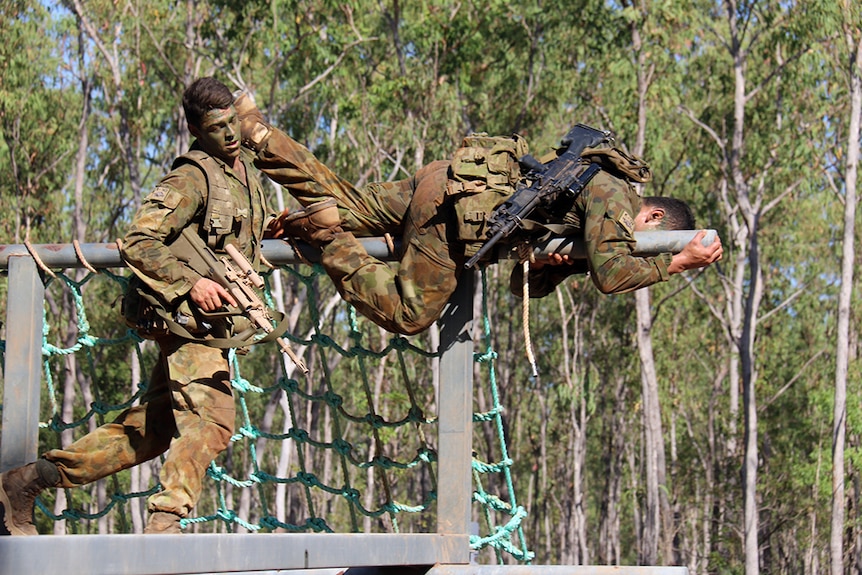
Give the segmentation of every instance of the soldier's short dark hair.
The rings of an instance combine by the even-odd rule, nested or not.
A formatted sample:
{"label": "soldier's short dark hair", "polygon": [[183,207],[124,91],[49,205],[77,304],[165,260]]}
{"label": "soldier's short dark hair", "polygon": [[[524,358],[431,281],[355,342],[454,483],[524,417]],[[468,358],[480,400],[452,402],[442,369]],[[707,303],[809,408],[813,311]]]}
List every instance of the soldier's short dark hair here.
{"label": "soldier's short dark hair", "polygon": [[203,117],[209,110],[227,108],[233,103],[234,98],[230,89],[220,81],[212,77],[203,77],[194,81],[185,91],[183,97],[183,106],[187,121],[198,128]]}
{"label": "soldier's short dark hair", "polygon": [[663,209],[665,213],[662,223],[661,228],[667,230],[691,230],[695,229],[695,218],[690,208],[686,202],[675,198],[667,197],[645,197],[643,200],[645,206],[650,208],[655,207]]}

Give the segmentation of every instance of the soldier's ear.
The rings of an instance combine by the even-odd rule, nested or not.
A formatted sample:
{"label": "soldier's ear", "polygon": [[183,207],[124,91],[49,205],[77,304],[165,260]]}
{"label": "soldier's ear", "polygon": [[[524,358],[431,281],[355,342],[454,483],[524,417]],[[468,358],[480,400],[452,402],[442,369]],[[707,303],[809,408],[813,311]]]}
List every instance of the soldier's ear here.
{"label": "soldier's ear", "polygon": [[647,222],[659,224],[664,220],[666,213],[662,207],[650,207],[649,212],[646,218]]}
{"label": "soldier's ear", "polygon": [[189,131],[193,137],[198,138],[199,138],[200,132],[198,128],[193,123],[189,122],[187,122],[187,126]]}

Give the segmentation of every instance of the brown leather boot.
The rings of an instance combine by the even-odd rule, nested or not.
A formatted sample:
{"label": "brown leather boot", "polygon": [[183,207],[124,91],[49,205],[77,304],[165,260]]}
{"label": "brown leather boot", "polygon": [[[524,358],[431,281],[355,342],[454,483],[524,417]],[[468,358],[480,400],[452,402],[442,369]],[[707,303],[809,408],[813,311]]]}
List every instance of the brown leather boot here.
{"label": "brown leather boot", "polygon": [[11,470],[0,475],[0,536],[7,535],[39,535],[33,522],[35,499],[43,489],[59,485],[61,477],[54,463],[41,459],[33,463]]}
{"label": "brown leather boot", "polygon": [[256,152],[263,148],[272,131],[271,127],[265,120],[263,116],[257,107],[252,96],[249,92],[244,90],[235,94],[235,99],[233,104],[241,123],[240,129],[241,133],[242,144],[246,147]]}
{"label": "brown leather boot", "polygon": [[144,531],[145,534],[178,534],[182,533],[180,523],[181,517],[171,512],[155,511],[150,513],[147,525]]}
{"label": "brown leather boot", "polygon": [[300,239],[318,248],[323,244],[333,240],[336,233],[342,233],[341,222],[336,202],[332,197],[286,215],[283,221],[283,234],[287,236]]}

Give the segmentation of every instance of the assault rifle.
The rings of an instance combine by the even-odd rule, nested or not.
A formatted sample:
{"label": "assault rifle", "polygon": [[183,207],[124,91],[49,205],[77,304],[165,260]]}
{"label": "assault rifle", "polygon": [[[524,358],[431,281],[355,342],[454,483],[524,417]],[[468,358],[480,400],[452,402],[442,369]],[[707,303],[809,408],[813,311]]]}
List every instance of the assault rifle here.
{"label": "assault rifle", "polygon": [[566,149],[547,164],[543,164],[528,154],[519,159],[525,180],[531,181],[530,185],[519,184],[517,191],[507,200],[495,209],[488,221],[487,240],[479,250],[464,266],[468,269],[472,268],[500,240],[507,237],[520,227],[522,220],[538,207],[550,205],[562,195],[575,197],[580,193],[595,173],[600,169],[598,164],[592,164],[579,175],[577,170],[583,150],[610,140],[610,132],[600,130],[578,123],[565,136],[561,141],[561,147]]}
{"label": "assault rifle", "polygon": [[[187,262],[195,270],[224,287],[238,303],[239,312],[253,322],[256,327],[266,333],[271,338],[276,335],[272,313],[259,296],[256,289],[263,290],[264,281],[241,252],[232,244],[225,244],[226,256],[218,257],[204,242],[200,237],[188,228],[184,228],[182,235],[198,257]],[[304,363],[293,351],[286,340],[280,336],[274,338],[281,349],[303,373],[308,373],[308,367]]]}

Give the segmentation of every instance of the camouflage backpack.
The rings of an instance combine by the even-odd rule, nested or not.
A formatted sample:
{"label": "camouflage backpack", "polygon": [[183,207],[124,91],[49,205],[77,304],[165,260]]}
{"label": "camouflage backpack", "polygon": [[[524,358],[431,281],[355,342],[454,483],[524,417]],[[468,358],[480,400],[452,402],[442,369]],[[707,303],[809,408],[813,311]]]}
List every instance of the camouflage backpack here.
{"label": "camouflage backpack", "polygon": [[516,133],[511,136],[490,136],[484,133],[467,136],[452,157],[447,194],[453,198],[458,221],[458,237],[465,245],[465,255],[469,258],[479,250],[486,237],[487,221],[496,208],[512,195],[521,176],[518,160],[529,152],[527,141]]}

